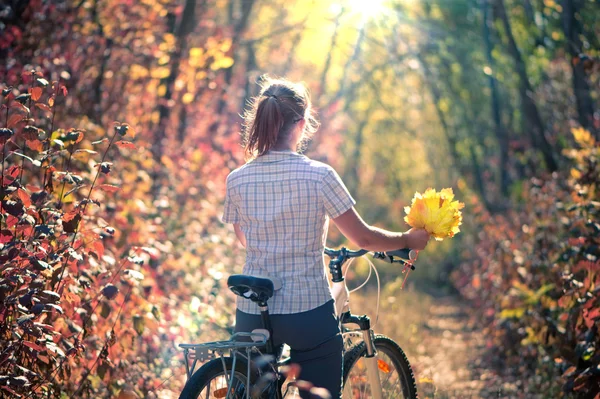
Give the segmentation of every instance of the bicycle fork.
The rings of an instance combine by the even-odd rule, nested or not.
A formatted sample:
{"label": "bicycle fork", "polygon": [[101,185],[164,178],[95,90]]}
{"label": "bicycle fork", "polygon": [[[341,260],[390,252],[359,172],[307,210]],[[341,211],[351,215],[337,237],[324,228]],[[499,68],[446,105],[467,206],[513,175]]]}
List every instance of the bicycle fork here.
{"label": "bicycle fork", "polygon": [[342,324],[351,323],[359,326],[365,346],[366,352],[364,359],[367,371],[367,375],[373,399],[383,399],[383,394],[379,372],[379,367],[377,357],[376,358],[377,352],[374,343],[373,331],[370,325],[370,318],[367,316],[360,316],[354,315],[348,310],[347,310],[339,316]]}
{"label": "bicycle fork", "polygon": [[367,373],[373,399],[382,399],[383,395],[378,369],[378,364],[376,356],[376,351],[373,340],[373,332],[370,327],[370,319],[366,316],[357,316],[350,313],[348,302],[349,293],[344,281],[334,282],[332,289],[332,294],[335,300],[336,309],[336,313],[340,318],[342,324],[347,323],[354,323],[359,325],[366,348],[367,353],[364,359],[366,365]]}
{"label": "bicycle fork", "polygon": [[371,388],[371,392],[373,399],[383,399],[383,393],[378,370],[379,368],[373,340],[373,333],[371,329],[366,330],[361,330],[367,353],[364,359],[367,371],[367,375]]}

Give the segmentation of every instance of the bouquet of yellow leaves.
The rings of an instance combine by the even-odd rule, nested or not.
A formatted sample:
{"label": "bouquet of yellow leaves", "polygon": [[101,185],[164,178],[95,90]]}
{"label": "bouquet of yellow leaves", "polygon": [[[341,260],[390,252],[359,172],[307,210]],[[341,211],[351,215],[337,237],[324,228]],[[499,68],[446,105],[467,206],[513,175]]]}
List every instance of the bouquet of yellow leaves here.
{"label": "bouquet of yellow leaves", "polygon": [[453,201],[454,197],[453,190],[450,188],[443,189],[439,192],[429,187],[423,194],[417,192],[412,200],[411,206],[404,207],[407,215],[404,220],[412,227],[424,229],[439,242],[445,238],[452,237],[461,230],[459,228],[462,222],[462,214],[461,210],[464,206],[464,203],[457,201]]}

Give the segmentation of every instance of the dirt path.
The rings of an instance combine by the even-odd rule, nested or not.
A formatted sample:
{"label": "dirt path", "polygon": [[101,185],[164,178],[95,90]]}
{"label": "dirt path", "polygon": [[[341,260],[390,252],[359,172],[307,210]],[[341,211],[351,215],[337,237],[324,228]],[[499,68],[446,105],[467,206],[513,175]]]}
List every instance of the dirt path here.
{"label": "dirt path", "polygon": [[[493,373],[482,366],[485,346],[484,336],[469,316],[472,312],[459,298],[451,296],[439,298],[434,298],[421,292],[408,289],[400,290],[399,284],[389,284],[383,292],[380,301],[379,320],[375,328],[376,332],[385,334],[397,341],[406,353],[415,373],[420,398],[505,398],[514,397],[515,388],[509,384],[502,384]],[[371,315],[375,313],[376,294],[360,295],[352,296],[352,309],[353,313],[366,312]]]}

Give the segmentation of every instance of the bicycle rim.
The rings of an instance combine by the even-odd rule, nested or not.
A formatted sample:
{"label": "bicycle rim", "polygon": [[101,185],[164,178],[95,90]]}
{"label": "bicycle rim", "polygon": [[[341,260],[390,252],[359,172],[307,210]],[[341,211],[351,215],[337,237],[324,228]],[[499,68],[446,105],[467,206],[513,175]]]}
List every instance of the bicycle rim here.
{"label": "bicycle rim", "polygon": [[[213,379],[208,381],[207,385],[202,390],[197,397],[198,399],[221,398],[225,398],[227,393],[227,380],[229,375],[226,377],[222,372],[220,375],[213,377]],[[235,399],[244,399],[246,395],[246,377],[240,373],[235,372],[233,380],[230,390],[231,394],[230,398]]]}
{"label": "bicycle rim", "polygon": [[[377,351],[378,370],[384,399],[417,399],[416,386],[413,373],[409,363],[403,351],[394,341],[386,337],[379,335],[373,340]],[[344,355],[344,380],[343,399],[355,399],[372,398],[371,389],[368,378],[365,360],[366,350],[364,343],[360,343]]]}
{"label": "bicycle rim", "polygon": [[[223,369],[222,365],[220,361],[213,361],[208,363],[202,368],[195,373],[185,387],[179,399],[217,399],[226,398],[228,391],[227,387],[231,376],[231,364],[227,361],[227,374]],[[229,398],[234,399],[246,399],[247,379],[246,373],[240,370],[235,370],[229,391]]]}

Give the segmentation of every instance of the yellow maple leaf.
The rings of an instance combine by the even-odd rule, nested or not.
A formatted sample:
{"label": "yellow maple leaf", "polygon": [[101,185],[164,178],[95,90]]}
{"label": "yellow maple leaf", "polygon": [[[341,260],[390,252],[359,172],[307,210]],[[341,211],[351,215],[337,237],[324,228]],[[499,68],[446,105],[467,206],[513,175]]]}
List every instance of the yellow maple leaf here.
{"label": "yellow maple leaf", "polygon": [[438,192],[435,189],[429,188],[422,194],[417,192],[412,200],[411,206],[404,207],[407,215],[404,220],[413,228],[423,228],[437,240],[440,241],[448,237],[452,237],[461,230],[459,228],[462,222],[462,212],[459,210],[464,207],[464,203],[457,201],[453,201],[454,197],[453,189],[449,188],[443,189]]}
{"label": "yellow maple leaf", "polygon": [[579,127],[580,128],[573,128],[571,131],[573,135],[576,142],[583,148],[589,148],[594,147],[595,141],[593,137],[589,131],[583,128]]}

